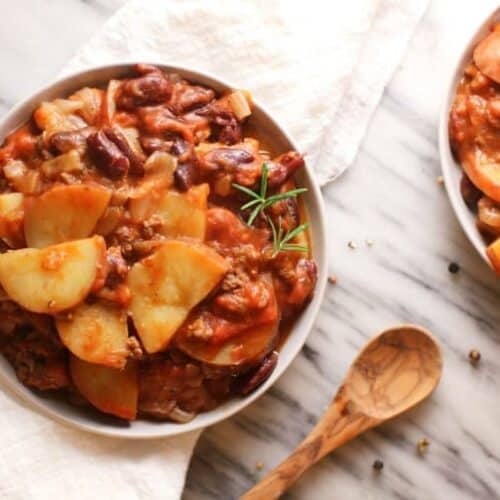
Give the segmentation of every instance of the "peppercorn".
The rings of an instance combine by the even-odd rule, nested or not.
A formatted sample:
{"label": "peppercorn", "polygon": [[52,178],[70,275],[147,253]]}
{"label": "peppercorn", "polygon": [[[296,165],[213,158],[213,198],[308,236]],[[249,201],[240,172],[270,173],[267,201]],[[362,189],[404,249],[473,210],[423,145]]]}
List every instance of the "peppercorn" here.
{"label": "peppercorn", "polygon": [[379,459],[376,459],[373,463],[373,469],[379,472],[383,469],[384,465],[383,461]]}
{"label": "peppercorn", "polygon": [[472,364],[477,364],[480,360],[481,359],[481,355],[479,351],[475,349],[472,349],[469,353],[469,359]]}
{"label": "peppercorn", "polygon": [[460,268],[460,266],[455,262],[451,262],[448,267],[448,271],[453,274],[455,274],[459,272]]}

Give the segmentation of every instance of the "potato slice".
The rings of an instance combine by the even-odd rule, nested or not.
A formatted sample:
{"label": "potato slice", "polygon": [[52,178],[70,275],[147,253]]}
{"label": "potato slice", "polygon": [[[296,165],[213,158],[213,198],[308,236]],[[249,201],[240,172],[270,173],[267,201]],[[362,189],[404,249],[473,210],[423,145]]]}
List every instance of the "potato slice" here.
{"label": "potato slice", "polygon": [[[176,346],[190,356],[204,363],[220,366],[230,366],[249,365],[257,363],[274,347],[279,331],[280,314],[271,276],[266,274],[259,278],[270,294],[270,299],[266,307],[237,320],[232,321],[208,311],[202,312],[198,311],[184,323],[174,339]],[[203,324],[207,325],[211,333],[208,337],[195,335],[191,328],[201,322],[203,331]]]}
{"label": "potato slice", "polygon": [[500,32],[496,30],[492,32],[477,45],[474,51],[473,56],[474,62],[481,72],[496,82],[500,84],[500,62],[499,58],[500,48]]}
{"label": "potato slice", "polygon": [[79,153],[76,149],[73,149],[68,152],[45,161],[40,165],[40,170],[47,179],[53,179],[64,172],[71,173],[81,172],[84,168],[84,164]]}
{"label": "potato slice", "polygon": [[19,239],[22,239],[22,228],[24,213],[23,203],[24,201],[24,197],[22,193],[8,193],[0,195],[0,237],[6,240],[11,246],[15,246]]}
{"label": "potato slice", "polygon": [[279,321],[275,321],[250,328],[239,335],[229,339],[221,344],[214,344],[184,335],[175,338],[177,347],[191,357],[204,363],[219,366],[235,366],[255,364],[267,355],[273,347],[277,338]]}
{"label": "potato slice", "polygon": [[463,167],[467,175],[474,185],[489,197],[499,203],[500,203],[500,164],[494,158],[490,158],[478,149],[474,154],[470,154],[463,163]]}
{"label": "potato slice", "polygon": [[206,227],[207,198],[209,193],[209,184],[202,184],[193,187],[183,194],[175,191],[160,192],[153,190],[146,196],[130,201],[130,212],[133,219],[137,222],[145,220],[154,215],[158,216],[162,224],[159,233],[172,238],[187,237],[204,240]]}
{"label": "potato slice", "polygon": [[71,356],[70,363],[70,371],[74,384],[83,396],[100,411],[111,414],[126,420],[135,420],[137,412],[138,391],[137,366],[133,361],[129,361],[123,370],[92,364],[81,360],[75,356]]}
{"label": "potato slice", "polygon": [[177,158],[165,152],[157,151],[149,156],[144,165],[145,175],[137,182],[130,187],[130,197],[134,200],[143,200],[155,192],[159,193],[171,188],[174,182],[174,173],[177,167]]}
{"label": "potato slice", "polygon": [[0,283],[9,297],[23,307],[31,311],[41,313],[56,313],[74,307],[83,301],[101,275],[106,259],[106,249],[104,239],[98,235],[91,238],[61,244],[42,249],[29,248],[11,251],[0,255]]}
{"label": "potato slice", "polygon": [[494,269],[496,273],[500,276],[500,238],[498,238],[486,248],[486,252]]}
{"label": "potato slice", "polygon": [[211,249],[203,245],[195,245],[180,241],[172,240],[164,243],[151,255],[134,265],[128,274],[128,283],[132,296],[130,310],[137,331],[147,352],[152,353],[164,350],[168,345],[173,335],[185,320],[190,310],[205,297],[217,284],[228,269],[226,261]]}
{"label": "potato slice", "polygon": [[111,195],[110,191],[102,187],[86,185],[75,185],[55,186],[37,198],[27,205],[25,213],[24,228],[26,240],[29,247],[42,248],[67,241],[85,238],[91,234],[96,224],[108,205]]}
{"label": "potato slice", "polygon": [[71,312],[71,318],[61,315],[56,318],[56,326],[62,342],[75,356],[87,362],[121,369],[125,366],[129,352],[127,346],[128,333],[126,312],[124,310],[98,302],[93,304],[83,303]]}

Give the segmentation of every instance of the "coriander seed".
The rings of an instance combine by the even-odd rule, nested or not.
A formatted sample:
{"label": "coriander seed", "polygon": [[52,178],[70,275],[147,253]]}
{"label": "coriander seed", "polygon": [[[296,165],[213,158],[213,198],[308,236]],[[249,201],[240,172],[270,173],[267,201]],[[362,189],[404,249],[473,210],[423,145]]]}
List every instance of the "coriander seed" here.
{"label": "coriander seed", "polygon": [[417,450],[420,455],[424,455],[427,451],[428,448],[430,444],[429,440],[426,438],[421,438],[417,443]]}
{"label": "coriander seed", "polygon": [[352,249],[356,249],[357,248],[357,244],[353,241],[352,240],[348,242],[348,247]]}
{"label": "coriander seed", "polygon": [[475,349],[471,349],[469,353],[469,359],[471,363],[475,365],[476,364],[480,361],[481,357],[481,355],[479,351]]}
{"label": "coriander seed", "polygon": [[330,275],[328,278],[328,282],[333,285],[337,283],[337,279],[335,275]]}

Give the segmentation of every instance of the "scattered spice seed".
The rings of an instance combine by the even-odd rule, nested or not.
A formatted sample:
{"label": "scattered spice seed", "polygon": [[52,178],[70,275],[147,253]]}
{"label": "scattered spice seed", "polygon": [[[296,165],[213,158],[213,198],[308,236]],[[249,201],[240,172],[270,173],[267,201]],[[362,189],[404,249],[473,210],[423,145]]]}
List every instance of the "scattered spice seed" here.
{"label": "scattered spice seed", "polygon": [[366,245],[369,247],[373,246],[373,242],[374,243],[372,240],[368,239],[366,240],[365,241]]}
{"label": "scattered spice seed", "polygon": [[448,271],[452,274],[455,274],[459,272],[460,268],[460,266],[455,262],[451,262],[448,267]]}
{"label": "scattered spice seed", "polygon": [[441,175],[436,178],[437,183],[442,186],[444,184],[444,180],[443,175],[442,177]]}
{"label": "scattered spice seed", "polygon": [[357,248],[357,244],[353,241],[352,240],[348,242],[348,247],[352,249],[356,249]]}
{"label": "scattered spice seed", "polygon": [[47,305],[49,309],[53,308],[56,304],[54,300],[49,300]]}
{"label": "scattered spice seed", "polygon": [[429,440],[427,438],[423,438],[419,440],[417,444],[417,450],[420,455],[424,455],[426,452],[430,444]]}
{"label": "scattered spice seed", "polygon": [[384,464],[382,460],[378,459],[376,459],[373,463],[373,469],[377,471],[378,472],[382,471],[383,467],[384,469]]}
{"label": "scattered spice seed", "polygon": [[469,359],[472,364],[475,365],[480,361],[481,357],[481,355],[479,351],[475,349],[472,349],[469,353]]}
{"label": "scattered spice seed", "polygon": [[256,469],[258,470],[262,470],[263,466],[264,466],[263,462],[260,462],[260,461],[256,463]]}
{"label": "scattered spice seed", "polygon": [[330,275],[328,278],[328,282],[333,285],[337,283],[337,277],[334,275]]}

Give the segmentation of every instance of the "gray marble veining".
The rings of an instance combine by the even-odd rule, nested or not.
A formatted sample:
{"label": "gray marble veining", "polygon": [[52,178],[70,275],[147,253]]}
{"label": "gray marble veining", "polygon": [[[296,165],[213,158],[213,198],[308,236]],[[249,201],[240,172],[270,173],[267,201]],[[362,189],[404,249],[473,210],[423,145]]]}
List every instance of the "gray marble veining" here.
{"label": "gray marble veining", "polygon": [[[187,479],[184,500],[234,499],[285,457],[310,429],[331,398],[356,353],[372,334],[396,322],[416,322],[431,329],[442,343],[445,364],[442,382],[431,400],[414,411],[363,436],[323,460],[289,492],[289,499],[376,499],[433,500],[464,499],[489,500],[500,496],[500,283],[473,250],[459,226],[444,191],[435,180],[440,173],[436,130],[443,80],[457,46],[482,15],[471,3],[434,0],[412,39],[405,58],[382,98],[354,166],[336,182],[323,190],[327,206],[331,272],[337,276],[338,284],[328,288],[320,315],[302,353],[267,395],[238,415],[206,431],[198,443]],[[0,113],[42,83],[53,77],[74,52],[124,0],[17,0],[4,8],[0,21],[0,53],[4,64],[0,76]],[[473,346],[483,353],[479,368],[469,365],[466,355]],[[417,455],[415,443],[424,436],[432,442],[425,457]],[[382,473],[375,474],[371,464],[378,457],[386,463]],[[461,265],[458,275],[451,275],[446,268],[451,260]],[[354,251],[346,245],[351,239],[359,245]],[[367,247],[367,238],[375,243]]]}

